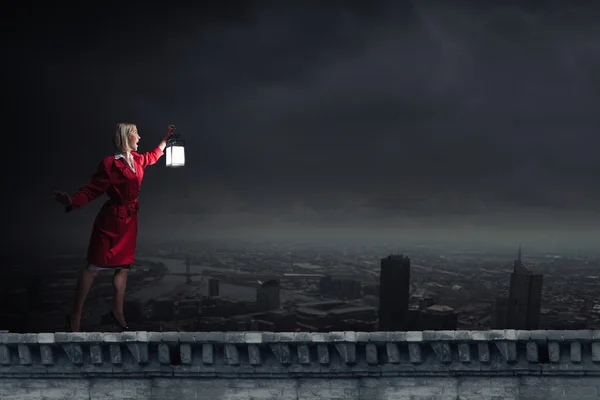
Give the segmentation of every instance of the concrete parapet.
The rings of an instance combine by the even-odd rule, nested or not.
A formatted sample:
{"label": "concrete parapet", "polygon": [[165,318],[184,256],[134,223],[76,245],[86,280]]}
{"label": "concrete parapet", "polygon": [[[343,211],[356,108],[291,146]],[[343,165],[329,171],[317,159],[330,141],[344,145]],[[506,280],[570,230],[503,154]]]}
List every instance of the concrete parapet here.
{"label": "concrete parapet", "polygon": [[170,377],[229,378],[344,378],[410,376],[492,376],[538,375],[600,376],[600,330],[564,331],[545,331],[493,330],[483,331],[364,332],[297,333],[243,332],[170,332],[78,333],[0,334],[0,378],[11,378]]}

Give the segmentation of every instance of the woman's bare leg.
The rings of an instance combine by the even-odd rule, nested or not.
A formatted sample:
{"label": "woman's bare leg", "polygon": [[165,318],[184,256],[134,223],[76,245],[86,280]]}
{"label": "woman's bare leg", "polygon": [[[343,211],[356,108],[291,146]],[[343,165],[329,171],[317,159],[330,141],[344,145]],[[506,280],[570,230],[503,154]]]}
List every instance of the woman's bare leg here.
{"label": "woman's bare leg", "polygon": [[123,308],[127,279],[129,270],[125,268],[115,271],[113,279],[114,296],[113,301],[113,312],[118,322],[124,326],[128,325],[125,320]]}
{"label": "woman's bare leg", "polygon": [[80,328],[81,319],[84,303],[91,286],[98,274],[98,270],[91,270],[86,268],[82,270],[77,282],[76,294],[74,304],[70,316],[71,327],[74,332],[78,332]]}

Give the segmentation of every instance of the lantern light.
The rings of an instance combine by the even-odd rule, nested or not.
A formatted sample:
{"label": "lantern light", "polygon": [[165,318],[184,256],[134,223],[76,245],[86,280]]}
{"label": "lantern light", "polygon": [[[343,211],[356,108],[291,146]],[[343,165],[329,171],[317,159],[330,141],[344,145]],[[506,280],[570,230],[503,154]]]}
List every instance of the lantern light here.
{"label": "lantern light", "polygon": [[180,138],[179,134],[174,134],[168,139],[165,151],[166,159],[166,166],[172,168],[177,167],[181,167],[185,165],[185,141]]}

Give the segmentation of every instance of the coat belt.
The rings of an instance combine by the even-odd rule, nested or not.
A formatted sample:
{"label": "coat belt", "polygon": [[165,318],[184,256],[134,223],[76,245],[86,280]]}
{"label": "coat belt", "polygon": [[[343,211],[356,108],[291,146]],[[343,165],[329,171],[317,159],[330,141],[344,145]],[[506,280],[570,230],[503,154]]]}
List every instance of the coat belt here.
{"label": "coat belt", "polygon": [[139,211],[139,203],[136,201],[122,203],[118,202],[109,201],[108,203],[110,208],[112,209],[112,213],[120,218],[131,217]]}

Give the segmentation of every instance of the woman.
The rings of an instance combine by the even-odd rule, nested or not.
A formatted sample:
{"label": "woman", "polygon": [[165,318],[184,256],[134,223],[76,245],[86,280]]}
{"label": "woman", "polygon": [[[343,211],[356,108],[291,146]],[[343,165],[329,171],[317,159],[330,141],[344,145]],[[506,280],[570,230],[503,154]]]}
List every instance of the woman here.
{"label": "woman", "polygon": [[87,253],[88,267],[82,270],[78,280],[75,301],[71,313],[67,315],[67,327],[74,332],[79,331],[84,301],[95,278],[100,270],[113,270],[114,301],[111,315],[113,320],[124,330],[129,329],[124,317],[123,306],[128,270],[133,263],[136,246],[138,219],[138,196],[145,168],[156,163],[163,154],[167,141],[176,129],[173,125],[169,125],[166,135],[154,150],[144,153],[136,153],[140,138],[136,125],[127,123],[118,123],[114,134],[113,141],[117,151],[114,155],[104,158],[89,183],[72,195],[59,191],[54,192],[55,199],[66,207],[67,212],[77,209],[106,193],[109,198],[103,206],[95,219]]}

